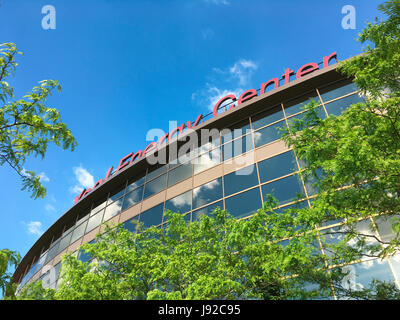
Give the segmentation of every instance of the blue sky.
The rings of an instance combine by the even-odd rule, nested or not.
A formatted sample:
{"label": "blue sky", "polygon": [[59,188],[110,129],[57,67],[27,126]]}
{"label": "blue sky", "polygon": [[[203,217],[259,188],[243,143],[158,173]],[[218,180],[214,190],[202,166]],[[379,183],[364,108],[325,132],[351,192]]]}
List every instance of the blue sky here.
{"label": "blue sky", "polygon": [[[169,121],[186,122],[210,111],[210,106],[220,96],[231,92],[240,93],[251,88],[258,89],[261,83],[273,77],[280,77],[288,66],[295,70],[308,62],[320,62],[324,56],[337,51],[340,61],[361,52],[361,44],[354,40],[367,22],[380,15],[376,7],[383,1],[367,0],[334,0],[330,1],[298,0],[263,1],[259,0],[131,0],[0,0],[0,42],[15,42],[24,55],[18,57],[17,74],[8,82],[15,87],[16,98],[20,98],[42,79],[56,79],[62,84],[62,92],[54,94],[48,102],[61,111],[62,119],[72,131],[79,144],[74,152],[64,151],[51,145],[44,159],[29,159],[24,168],[42,174],[42,181],[48,192],[46,199],[32,200],[26,191],[20,191],[21,183],[16,173],[6,166],[0,167],[0,200],[1,206],[0,247],[19,251],[23,256],[44,231],[72,206],[77,191],[84,187],[90,187],[103,176],[111,165],[116,168],[120,159],[132,151],[143,150],[150,141],[146,141],[146,133],[155,127],[169,132]],[[42,29],[42,8],[46,5],[53,5],[56,10],[56,30]],[[343,5],[352,5],[356,10],[356,29],[342,29]]]}

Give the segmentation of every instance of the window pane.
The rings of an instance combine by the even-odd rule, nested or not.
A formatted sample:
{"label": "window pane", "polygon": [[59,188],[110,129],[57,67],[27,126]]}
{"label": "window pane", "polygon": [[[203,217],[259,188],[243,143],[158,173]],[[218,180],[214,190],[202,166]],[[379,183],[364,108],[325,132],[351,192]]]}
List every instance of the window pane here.
{"label": "window pane", "polygon": [[374,218],[375,221],[382,241],[387,242],[393,239],[397,236],[397,234],[392,228],[392,223],[396,223],[399,219],[400,215],[384,215],[377,218]]}
{"label": "window pane", "polygon": [[85,230],[87,223],[87,221],[83,222],[83,223],[76,227],[72,234],[71,241],[71,243],[73,243],[77,240],[84,235]]}
{"label": "window pane", "polygon": [[291,101],[289,102],[284,103],[285,113],[287,117],[289,116],[297,113],[303,111],[302,106],[309,104],[313,99],[317,104],[321,104],[317,93],[314,89],[313,91],[302,97]]}
{"label": "window pane", "polygon": [[357,85],[356,87],[355,83],[351,83],[337,88],[338,84],[334,84],[330,86],[320,89],[320,94],[323,101],[326,102],[356,91],[358,90]]}
{"label": "window pane", "polygon": [[190,163],[186,163],[174,169],[169,171],[168,176],[168,186],[171,186],[192,176],[192,164]]}
{"label": "window pane", "polygon": [[164,165],[156,169],[152,169],[152,171],[147,173],[146,181],[149,181],[154,178],[166,172],[168,167],[168,165]]}
{"label": "window pane", "polygon": [[145,178],[144,176],[140,178],[133,178],[128,180],[128,185],[126,189],[126,193],[135,189],[142,185],[143,185]]}
{"label": "window pane", "polygon": [[87,227],[86,232],[87,233],[89,232],[95,228],[100,225],[103,216],[104,210],[101,211],[89,218]]}
{"label": "window pane", "polygon": [[212,167],[220,163],[221,159],[220,149],[218,148],[219,149],[215,149],[210,152],[206,153],[195,159],[194,160],[194,174],[196,174],[207,169]]}
{"label": "window pane", "polygon": [[114,201],[119,198],[124,194],[125,188],[125,183],[122,185],[121,185],[110,193],[110,198],[109,196],[108,204]]}
{"label": "window pane", "polygon": [[304,194],[303,187],[300,179],[295,175],[294,175],[272,182],[262,186],[262,195],[264,200],[267,194],[271,194],[273,196],[278,200],[280,205],[293,201],[297,199],[297,193]]}
{"label": "window pane", "polygon": [[215,203],[200,209],[192,212],[192,221],[199,220],[202,215],[206,215],[210,216],[211,211],[212,212],[218,207],[221,209],[223,209],[223,202],[221,201],[219,201]]}
{"label": "window pane", "polygon": [[250,166],[246,167],[237,171],[224,176],[224,183],[225,197],[230,195],[258,184],[258,180],[257,173],[255,164]]}
{"label": "window pane", "polygon": [[253,189],[226,199],[225,200],[226,211],[236,218],[242,218],[250,215],[254,213],[262,207],[259,187]]}
{"label": "window pane", "polygon": [[274,141],[280,139],[281,134],[279,132],[279,128],[285,128],[287,124],[283,121],[281,121],[277,123],[262,129],[258,131],[254,132],[254,141],[256,149],[258,147]]}
{"label": "window pane", "polygon": [[173,212],[184,213],[190,211],[191,209],[192,191],[188,191],[178,196],[167,201],[166,200],[165,210],[170,210]]}
{"label": "window pane", "polygon": [[93,208],[91,212],[91,215],[95,214],[95,213],[104,208],[106,204],[107,198],[108,197],[104,196],[93,204]]}
{"label": "window pane", "polygon": [[208,183],[194,189],[193,190],[193,209],[197,208],[219,199],[222,198],[223,193],[222,192],[222,180],[223,179],[219,178],[217,179],[212,181]]}
{"label": "window pane", "polygon": [[257,129],[284,118],[282,108],[280,104],[279,106],[275,107],[271,110],[258,114],[252,117],[252,127],[253,129]]}
{"label": "window pane", "polygon": [[223,161],[224,160],[225,161],[232,158],[242,154],[253,149],[252,135],[250,134],[249,134],[241,138],[237,139],[222,146]]}
{"label": "window pane", "polygon": [[[303,112],[303,113],[298,114],[287,119],[289,127],[291,127],[293,126],[295,122],[294,119],[300,119],[300,120],[305,116],[307,112]],[[317,115],[320,119],[324,119],[326,118],[326,114],[322,106],[316,107]]]}
{"label": "window pane", "polygon": [[52,244],[48,252],[46,260],[46,264],[50,261],[56,256],[60,240],[57,240],[56,242]]}
{"label": "window pane", "polygon": [[166,185],[166,179],[167,175],[165,174],[163,174],[163,175],[145,184],[144,199],[149,197],[165,189]]}
{"label": "window pane", "polygon": [[339,115],[348,108],[351,104],[355,104],[360,102],[364,102],[364,101],[356,92],[356,94],[348,96],[342,99],[336,100],[332,102],[325,105],[325,106],[327,110],[328,114],[332,114],[337,116]]}
{"label": "window pane", "polygon": [[221,132],[222,136],[221,135],[222,143],[225,143],[235,138],[237,138],[250,132],[250,124],[248,119],[234,125],[227,129],[223,129]]}
{"label": "window pane", "polygon": [[134,221],[138,221],[139,215],[138,215],[133,218],[127,221],[122,224],[123,228],[124,228],[133,233],[136,233],[137,224],[132,222]]}
{"label": "window pane", "polygon": [[142,202],[143,190],[144,186],[142,186],[125,195],[123,205],[121,211],[123,211],[140,202],[141,200]]}
{"label": "window pane", "polygon": [[162,223],[163,208],[163,204],[160,204],[146,211],[141,213],[140,216],[139,222],[144,224],[142,228],[147,228],[154,225],[154,226],[158,225]]}
{"label": "window pane", "polygon": [[292,151],[289,151],[273,157],[265,160],[258,163],[258,167],[260,176],[261,183],[269,181],[291,173],[297,171],[297,165],[296,160]]}
{"label": "window pane", "polygon": [[375,259],[377,260],[366,261],[359,263],[350,265],[343,267],[343,271],[348,272],[348,274],[342,281],[342,286],[345,288],[355,290],[360,290],[364,288],[368,288],[370,285],[372,280],[375,279],[388,282],[393,282],[394,280],[393,274],[386,260]]}
{"label": "window pane", "polygon": [[70,232],[70,233],[66,235],[60,240],[60,244],[58,249],[58,253],[57,254],[61,253],[61,252],[69,246],[72,234],[72,232]]}
{"label": "window pane", "polygon": [[119,213],[121,212],[122,202],[123,202],[123,198],[120,198],[112,203],[106,207],[104,217],[104,219],[102,220],[106,221],[113,217]]}

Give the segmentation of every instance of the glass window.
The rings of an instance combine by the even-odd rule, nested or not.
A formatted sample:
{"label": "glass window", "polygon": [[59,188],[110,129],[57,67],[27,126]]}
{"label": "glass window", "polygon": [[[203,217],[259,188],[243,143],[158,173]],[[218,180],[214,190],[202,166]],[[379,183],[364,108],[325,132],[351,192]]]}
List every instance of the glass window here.
{"label": "glass window", "polygon": [[89,232],[101,224],[104,211],[103,209],[96,214],[90,217],[88,221],[86,232],[87,233]]}
{"label": "glass window", "polygon": [[[300,120],[305,116],[307,112],[303,112],[303,113],[298,114],[287,119],[289,127],[295,126],[294,125],[295,121],[293,120],[296,119],[300,119]],[[316,108],[318,118],[323,119],[327,118],[326,117],[326,114],[322,106],[320,106]]]}
{"label": "glass window", "polygon": [[313,100],[318,104],[320,104],[320,101],[317,93],[314,89],[312,92],[310,92],[306,95],[300,98],[298,98],[289,102],[284,103],[285,113],[287,117],[295,114],[304,110],[303,107],[304,106],[308,104]]}
{"label": "glass window", "polygon": [[69,246],[72,234],[72,232],[70,232],[61,239],[60,242],[57,255],[58,254],[60,253]]}
{"label": "glass window", "polygon": [[[379,259],[374,259],[376,260],[371,260],[349,265],[343,267],[343,271],[348,273],[342,281],[342,286],[347,289],[359,290],[370,287],[371,282],[374,278],[381,281],[392,282],[394,281],[393,273],[392,273],[387,261]],[[341,299],[346,299],[346,297],[338,297]]]}
{"label": "glass window", "polygon": [[163,209],[163,203],[162,203],[140,214],[139,222],[144,224],[142,228],[147,228],[151,226],[156,226],[162,223]]}
{"label": "glass window", "polygon": [[106,221],[113,217],[119,213],[121,212],[122,202],[123,202],[123,198],[119,198],[119,199],[115,201],[106,207],[104,217],[104,219],[102,220]]}
{"label": "glass window", "polygon": [[87,208],[79,212],[78,216],[77,217],[77,221],[75,225],[77,225],[81,223],[81,222],[86,220],[88,218],[91,211],[90,207],[87,207]]}
{"label": "glass window", "polygon": [[252,128],[254,129],[258,129],[279,120],[284,118],[282,109],[281,105],[279,105],[270,110],[264,112],[256,115],[252,117]]}
{"label": "glass window", "polygon": [[220,163],[221,159],[220,149],[218,148],[219,149],[215,149],[210,152],[204,154],[199,157],[194,159],[193,161],[194,165],[194,174],[196,174],[209,168],[213,167],[218,164]]}
{"label": "glass window", "polygon": [[306,201],[303,201],[293,204],[283,207],[279,208],[274,211],[277,213],[283,213],[287,211],[287,210],[294,209],[299,209],[308,208],[308,202]]}
{"label": "glass window", "polygon": [[104,196],[93,204],[93,209],[91,211],[91,216],[96,213],[100,210],[104,208],[106,204],[107,198],[108,197]]}
{"label": "glass window", "polygon": [[377,218],[374,218],[375,221],[379,232],[380,237],[382,241],[387,242],[393,239],[397,236],[397,234],[392,228],[392,223],[396,223],[400,218],[400,215],[384,215]]}
{"label": "glass window", "polygon": [[142,187],[137,188],[133,191],[130,192],[125,195],[121,211],[123,211],[140,202],[141,200],[142,202],[143,190],[144,186],[140,186]]}
{"label": "glass window", "polygon": [[205,134],[205,137],[201,137],[206,141],[201,141],[202,144],[194,150],[193,154],[196,155],[200,155],[217,147],[220,146],[220,133],[216,128],[212,130],[216,130],[213,137],[213,133],[210,129],[210,135],[208,138]]}
{"label": "glass window", "polygon": [[253,135],[249,134],[245,136],[230,142],[222,146],[222,150],[223,160],[225,161],[232,158],[240,155],[249,151],[253,149],[253,145],[252,136]]}
{"label": "glass window", "polygon": [[286,124],[284,120],[279,122],[274,124],[270,126],[264,128],[260,130],[254,132],[254,140],[255,146],[256,148],[274,141],[280,139],[281,135],[281,134],[279,130],[281,128],[285,128]]}
{"label": "glass window", "polygon": [[136,233],[137,225],[137,224],[132,222],[137,221],[138,221],[139,215],[138,215],[127,221],[122,224],[122,227],[133,233]]}
{"label": "glass window", "polygon": [[249,133],[250,129],[250,124],[248,119],[245,120],[240,122],[234,125],[227,129],[223,129],[221,132],[222,136],[221,135],[222,143],[225,143],[231,140],[239,137],[248,133]]}
{"label": "glass window", "polygon": [[190,211],[191,209],[192,192],[191,190],[182,194],[167,201],[166,202],[165,206],[165,210],[171,210],[172,212],[183,213]]}
{"label": "glass window", "polygon": [[142,185],[143,185],[145,178],[144,176],[140,178],[135,178],[137,177],[128,180],[128,184],[126,189],[126,193],[135,189]]}
{"label": "glass window", "polygon": [[254,213],[262,207],[259,187],[252,189],[245,192],[226,199],[225,200],[226,211],[236,218],[242,218],[250,215]]}
{"label": "glass window", "polygon": [[40,257],[37,263],[36,270],[39,271],[43,266],[45,262],[47,255],[48,252],[44,252]]}
{"label": "glass window", "polygon": [[159,177],[145,184],[144,199],[149,197],[165,189],[166,185],[166,179],[167,175],[165,174],[164,174]]}
{"label": "glass window", "polygon": [[266,182],[297,171],[297,165],[296,160],[294,156],[293,151],[290,151],[283,153],[268,159],[259,162],[258,165],[261,183]]}
{"label": "glass window", "polygon": [[225,197],[230,195],[251,187],[258,184],[258,180],[256,167],[254,164],[244,168],[231,173],[224,176],[224,185]]}
{"label": "glass window", "polygon": [[171,186],[192,176],[192,164],[190,163],[186,163],[182,165],[169,171],[168,176],[168,186]]}
{"label": "glass window", "polygon": [[297,199],[297,193],[300,193],[304,195],[303,187],[300,179],[295,175],[293,175],[288,177],[272,182],[262,186],[262,190],[263,200],[267,196],[265,195],[270,194],[275,197],[278,201],[280,205],[293,201]]}
{"label": "glass window", "polygon": [[71,243],[73,243],[84,235],[85,229],[87,224],[87,220],[76,227],[73,232],[71,238]]}
{"label": "glass window", "polygon": [[150,171],[147,173],[146,182],[149,181],[154,178],[159,176],[167,171],[168,165],[164,165],[155,169],[150,169],[153,171]]}
{"label": "glass window", "polygon": [[223,194],[222,189],[222,180],[223,179],[219,178],[212,181],[194,189],[193,190],[193,209],[195,209],[212,202],[222,198]]}
{"label": "glass window", "polygon": [[222,200],[202,208],[192,212],[192,221],[199,220],[202,215],[206,215],[210,216],[211,211],[212,212],[218,207],[221,209],[223,209],[223,204]]}
{"label": "glass window", "polygon": [[361,98],[357,93],[346,97],[342,99],[336,100],[332,102],[325,104],[328,114],[332,114],[337,116],[344,112],[350,105],[355,104],[360,102],[364,102],[363,98]]}
{"label": "glass window", "polygon": [[60,242],[59,238],[57,241],[53,243],[49,249],[46,260],[46,264],[50,261],[57,255],[59,243],[61,243]]}
{"label": "glass window", "polygon": [[327,102],[340,97],[356,91],[359,89],[357,87],[354,82],[349,84],[345,85],[338,88],[339,85],[340,87],[340,84],[334,84],[326,87],[319,90],[321,97],[324,102]]}
{"label": "glass window", "polygon": [[108,204],[114,201],[119,198],[124,194],[125,190],[125,183],[122,185],[121,185],[113,191],[110,194],[109,201],[108,199]]}

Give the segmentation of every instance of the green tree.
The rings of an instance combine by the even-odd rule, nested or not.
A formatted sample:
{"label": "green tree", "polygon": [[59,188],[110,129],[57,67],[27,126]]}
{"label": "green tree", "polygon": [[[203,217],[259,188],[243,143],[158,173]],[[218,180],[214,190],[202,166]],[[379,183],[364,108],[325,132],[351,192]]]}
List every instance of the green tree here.
{"label": "green tree", "polygon": [[18,51],[16,45],[12,43],[0,44],[0,100],[2,104],[0,108],[0,165],[6,164],[13,168],[20,177],[22,181],[22,190],[26,189],[30,191],[33,198],[44,197],[46,194],[46,190],[40,182],[40,176],[29,170],[24,170],[24,164],[30,155],[44,157],[49,143],[54,143],[64,149],[69,149],[74,150],[76,142],[71,132],[61,120],[60,112],[57,109],[46,106],[46,101],[55,89],[61,90],[60,84],[55,80],[44,80],[39,82],[40,86],[35,86],[30,93],[18,100],[14,99],[14,88],[10,86],[6,79],[16,71],[17,63],[15,60],[15,56],[23,53]]}
{"label": "green tree", "polygon": [[0,286],[1,292],[4,297],[5,294],[13,296],[17,285],[11,283],[12,273],[7,270],[12,267],[16,268],[20,261],[20,255],[18,252],[7,250],[7,249],[0,250]]}

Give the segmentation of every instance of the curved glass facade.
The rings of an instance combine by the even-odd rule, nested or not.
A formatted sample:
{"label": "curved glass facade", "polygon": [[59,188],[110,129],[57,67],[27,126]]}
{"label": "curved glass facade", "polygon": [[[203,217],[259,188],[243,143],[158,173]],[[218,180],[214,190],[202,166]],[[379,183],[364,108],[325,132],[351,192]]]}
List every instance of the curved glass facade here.
{"label": "curved glass facade", "polygon": [[[347,81],[328,85],[305,93],[298,97],[280,103],[256,114],[251,114],[229,127],[229,132],[221,131],[219,137],[195,149],[184,162],[171,163],[158,166],[150,167],[141,175],[127,179],[112,191],[107,194],[101,194],[85,210],[81,210],[72,223],[65,226],[63,233],[53,237],[52,242],[38,253],[19,280],[21,286],[30,281],[40,278],[46,287],[56,287],[60,264],[60,255],[66,251],[76,251],[79,245],[93,240],[96,233],[100,232],[99,226],[104,222],[109,221],[123,223],[126,228],[132,232],[136,231],[130,221],[134,219],[143,223],[144,227],[155,226],[162,228],[167,222],[164,212],[168,210],[182,213],[187,221],[193,221],[219,207],[226,210],[238,219],[248,218],[262,207],[266,194],[273,194],[280,203],[279,211],[294,205],[303,206],[311,206],[314,195],[314,191],[310,183],[305,183],[301,175],[301,164],[293,151],[287,148],[279,138],[279,128],[290,127],[293,119],[301,117],[305,111],[300,107],[312,100],[316,101],[316,109],[320,117],[324,118],[331,114],[338,115],[351,104],[363,101],[354,84]],[[362,286],[373,275],[381,280],[395,280],[397,285],[400,274],[400,259],[395,257],[385,260],[372,259],[348,265],[351,286]],[[371,222],[375,227],[376,236],[387,239],[392,237],[386,221],[376,221],[371,218],[359,222],[359,228],[365,230]],[[341,221],[332,221],[331,224],[321,226],[321,235],[328,244],[340,240],[327,233],[328,229],[341,228]],[[76,252],[79,259],[86,261],[91,258],[80,252]],[[329,247],[318,248],[328,254]]]}

